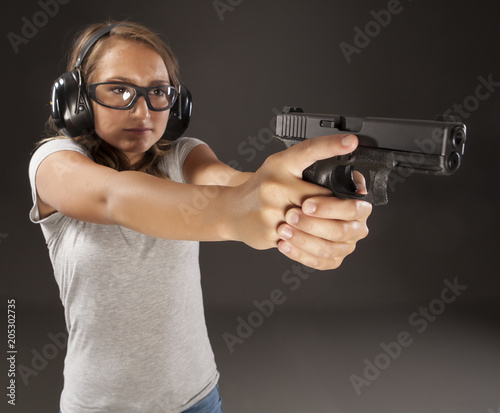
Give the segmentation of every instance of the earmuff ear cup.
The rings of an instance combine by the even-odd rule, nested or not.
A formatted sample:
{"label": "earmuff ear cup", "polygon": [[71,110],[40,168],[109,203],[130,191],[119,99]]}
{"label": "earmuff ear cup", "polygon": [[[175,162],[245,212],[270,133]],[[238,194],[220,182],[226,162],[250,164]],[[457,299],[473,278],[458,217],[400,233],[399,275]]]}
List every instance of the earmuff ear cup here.
{"label": "earmuff ear cup", "polygon": [[162,138],[173,141],[179,138],[186,130],[188,128],[192,113],[192,96],[188,89],[183,85],[179,85],[179,94],[175,103],[171,110],[165,133]]}
{"label": "earmuff ear cup", "polygon": [[52,89],[52,107],[51,114],[55,125],[65,136],[74,137],[91,132],[94,127],[94,120],[91,102],[85,90],[85,86],[81,84],[79,69],[75,69],[62,75],[54,82]]}

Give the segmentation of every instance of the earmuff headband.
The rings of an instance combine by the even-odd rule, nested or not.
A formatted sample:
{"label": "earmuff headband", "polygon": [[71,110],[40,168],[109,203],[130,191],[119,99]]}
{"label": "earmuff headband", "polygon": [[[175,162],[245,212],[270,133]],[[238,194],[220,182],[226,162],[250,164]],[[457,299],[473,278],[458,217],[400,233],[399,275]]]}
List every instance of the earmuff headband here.
{"label": "earmuff headband", "polygon": [[92,46],[102,37],[108,33],[114,28],[119,25],[115,24],[114,25],[110,25],[103,28],[99,30],[90,37],[82,48],[73,68],[75,69],[80,68],[81,65],[86,55]]}

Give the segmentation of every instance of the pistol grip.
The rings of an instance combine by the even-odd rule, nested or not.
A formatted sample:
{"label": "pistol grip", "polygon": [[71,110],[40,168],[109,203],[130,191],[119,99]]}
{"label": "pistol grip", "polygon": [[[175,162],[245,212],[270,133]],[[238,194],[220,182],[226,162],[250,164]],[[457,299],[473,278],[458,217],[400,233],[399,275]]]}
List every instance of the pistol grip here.
{"label": "pistol grip", "polygon": [[388,203],[387,186],[388,180],[391,170],[389,169],[379,169],[375,170],[370,170],[370,181],[368,190],[368,194],[366,200],[375,206],[380,205],[384,205]]}

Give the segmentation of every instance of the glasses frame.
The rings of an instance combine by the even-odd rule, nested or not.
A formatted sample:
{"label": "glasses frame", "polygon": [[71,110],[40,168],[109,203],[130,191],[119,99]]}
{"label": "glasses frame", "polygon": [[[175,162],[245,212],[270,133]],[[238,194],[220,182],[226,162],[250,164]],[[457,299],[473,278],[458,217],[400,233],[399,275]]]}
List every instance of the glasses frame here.
{"label": "glasses frame", "polygon": [[[128,110],[134,107],[136,103],[141,96],[145,98],[146,103],[149,110],[158,112],[167,110],[173,107],[178,97],[178,91],[174,86],[166,84],[164,85],[157,85],[149,87],[142,87],[129,84],[125,83],[115,82],[102,82],[100,83],[94,83],[88,85],[90,98],[100,105],[106,107],[113,109],[120,110]],[[101,102],[97,99],[96,92],[96,87],[104,84],[111,84],[125,87],[134,89],[136,93],[133,99],[127,106],[121,107],[110,106]],[[161,87],[166,87],[170,90],[174,90],[174,96],[172,100],[169,105],[165,108],[160,109],[156,109],[153,107],[149,98],[149,91],[156,89]]]}

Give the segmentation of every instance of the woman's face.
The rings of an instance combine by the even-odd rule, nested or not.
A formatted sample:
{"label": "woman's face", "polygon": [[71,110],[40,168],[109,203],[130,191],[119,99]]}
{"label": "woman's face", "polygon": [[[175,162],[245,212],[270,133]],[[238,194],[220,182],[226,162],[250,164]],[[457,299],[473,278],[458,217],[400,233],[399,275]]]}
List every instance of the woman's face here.
{"label": "woman's face", "polygon": [[[170,110],[157,112],[149,110],[144,97],[140,97],[133,108],[126,110],[117,110],[100,105],[92,100],[96,132],[102,139],[125,154],[129,159],[132,165],[139,161],[147,150],[162,137],[166,127]],[[149,86],[170,84],[168,71],[164,62],[160,55],[151,48],[142,43],[123,39],[110,39],[110,45],[101,58],[92,77],[92,83],[109,82],[113,81],[145,87]]]}

